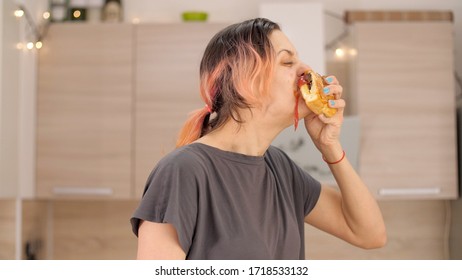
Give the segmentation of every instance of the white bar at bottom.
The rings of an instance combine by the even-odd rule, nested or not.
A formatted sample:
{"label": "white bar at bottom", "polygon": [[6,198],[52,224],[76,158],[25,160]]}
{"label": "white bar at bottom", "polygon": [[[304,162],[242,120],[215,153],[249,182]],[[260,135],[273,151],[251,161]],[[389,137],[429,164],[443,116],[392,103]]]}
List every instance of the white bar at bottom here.
{"label": "white bar at bottom", "polygon": [[104,196],[108,196],[113,194],[113,192],[112,188],[93,188],[73,187],[54,187],[53,190],[53,194],[58,195],[70,195],[68,196],[77,195],[91,195]]}
{"label": "white bar at bottom", "polygon": [[215,280],[247,280],[251,279],[260,280],[289,280],[298,279],[319,280],[342,279],[368,280],[373,279],[395,279],[398,273],[401,279],[460,279],[462,261],[458,260],[445,261],[441,260],[352,260],[296,260],[292,261],[280,260],[274,261],[248,260],[206,261],[177,261],[173,260],[157,261],[114,260],[110,261],[102,260],[87,261],[83,260],[53,261],[39,261],[0,261],[0,268],[2,279],[33,279],[62,280],[67,275],[66,279],[87,279],[90,274],[90,279],[131,279],[135,270],[137,280],[200,280],[204,279]]}
{"label": "white bar at bottom", "polygon": [[409,195],[407,196],[416,195],[435,195],[441,193],[441,188],[437,187],[430,187],[428,188],[382,188],[378,190],[379,195],[384,196],[392,196],[405,195],[403,196]]}

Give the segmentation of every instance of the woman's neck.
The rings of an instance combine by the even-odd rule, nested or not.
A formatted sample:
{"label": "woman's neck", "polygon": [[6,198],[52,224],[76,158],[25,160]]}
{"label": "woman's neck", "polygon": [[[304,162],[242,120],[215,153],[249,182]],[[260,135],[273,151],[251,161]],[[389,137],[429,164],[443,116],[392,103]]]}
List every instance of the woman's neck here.
{"label": "woman's neck", "polygon": [[262,156],[268,148],[273,140],[282,129],[283,128],[276,128],[257,121],[248,120],[242,123],[238,123],[231,119],[221,127],[210,132],[196,141],[223,150],[253,156]]}

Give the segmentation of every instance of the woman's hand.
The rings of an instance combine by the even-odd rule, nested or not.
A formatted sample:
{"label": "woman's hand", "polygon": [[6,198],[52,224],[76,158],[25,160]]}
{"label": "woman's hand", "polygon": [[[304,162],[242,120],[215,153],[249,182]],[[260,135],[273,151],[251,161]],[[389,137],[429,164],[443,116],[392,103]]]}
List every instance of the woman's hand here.
{"label": "woman's hand", "polygon": [[315,145],[326,158],[334,161],[339,158],[339,155],[342,151],[339,140],[345,104],[345,100],[341,99],[343,89],[335,76],[329,76],[325,79],[329,83],[324,89],[326,95],[333,95],[335,100],[329,100],[329,107],[336,108],[338,110],[336,114],[330,118],[325,117],[323,114],[317,115],[313,113],[308,114],[304,119],[305,126]]}

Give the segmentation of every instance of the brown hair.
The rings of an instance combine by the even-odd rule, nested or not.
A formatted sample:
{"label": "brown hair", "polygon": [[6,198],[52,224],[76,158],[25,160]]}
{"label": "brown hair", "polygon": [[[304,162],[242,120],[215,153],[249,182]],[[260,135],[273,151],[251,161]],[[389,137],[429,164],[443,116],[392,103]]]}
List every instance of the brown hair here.
{"label": "brown hair", "polygon": [[[271,81],[269,77],[273,69],[275,55],[269,37],[272,31],[281,29],[276,23],[264,18],[257,18],[228,26],[216,34],[207,45],[200,66],[200,93],[206,107],[192,112],[180,133],[177,143],[177,147],[191,143],[207,133],[218,128],[231,118],[242,124],[238,109],[251,108],[251,104],[256,104],[257,100],[266,96]],[[215,116],[210,119],[212,112]]]}

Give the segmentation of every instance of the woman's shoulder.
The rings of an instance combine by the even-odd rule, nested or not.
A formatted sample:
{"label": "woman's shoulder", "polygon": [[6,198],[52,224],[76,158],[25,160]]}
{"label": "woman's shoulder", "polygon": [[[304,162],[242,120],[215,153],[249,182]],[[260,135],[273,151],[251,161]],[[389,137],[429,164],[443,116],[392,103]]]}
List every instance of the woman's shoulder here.
{"label": "woman's shoulder", "polygon": [[300,170],[300,168],[295,161],[293,161],[287,153],[283,150],[279,148],[274,146],[270,146],[267,151],[265,155],[265,159],[268,165],[279,172],[282,172],[287,175],[288,174],[292,174],[298,170]]}
{"label": "woman's shoulder", "polygon": [[200,150],[197,146],[193,144],[189,144],[175,149],[169,153],[165,156],[159,161],[158,166],[171,166],[180,167],[182,166],[191,167],[199,165],[204,162],[203,157]]}
{"label": "woman's shoulder", "polygon": [[290,157],[281,149],[275,146],[270,145],[265,155],[266,158],[272,161],[283,162],[291,161]]}
{"label": "woman's shoulder", "polygon": [[175,149],[167,154],[156,163],[147,179],[148,183],[161,179],[161,180],[166,181],[170,178],[175,178],[183,180],[193,180],[204,177],[207,171],[204,161],[201,156],[199,151],[193,146],[186,145]]}

